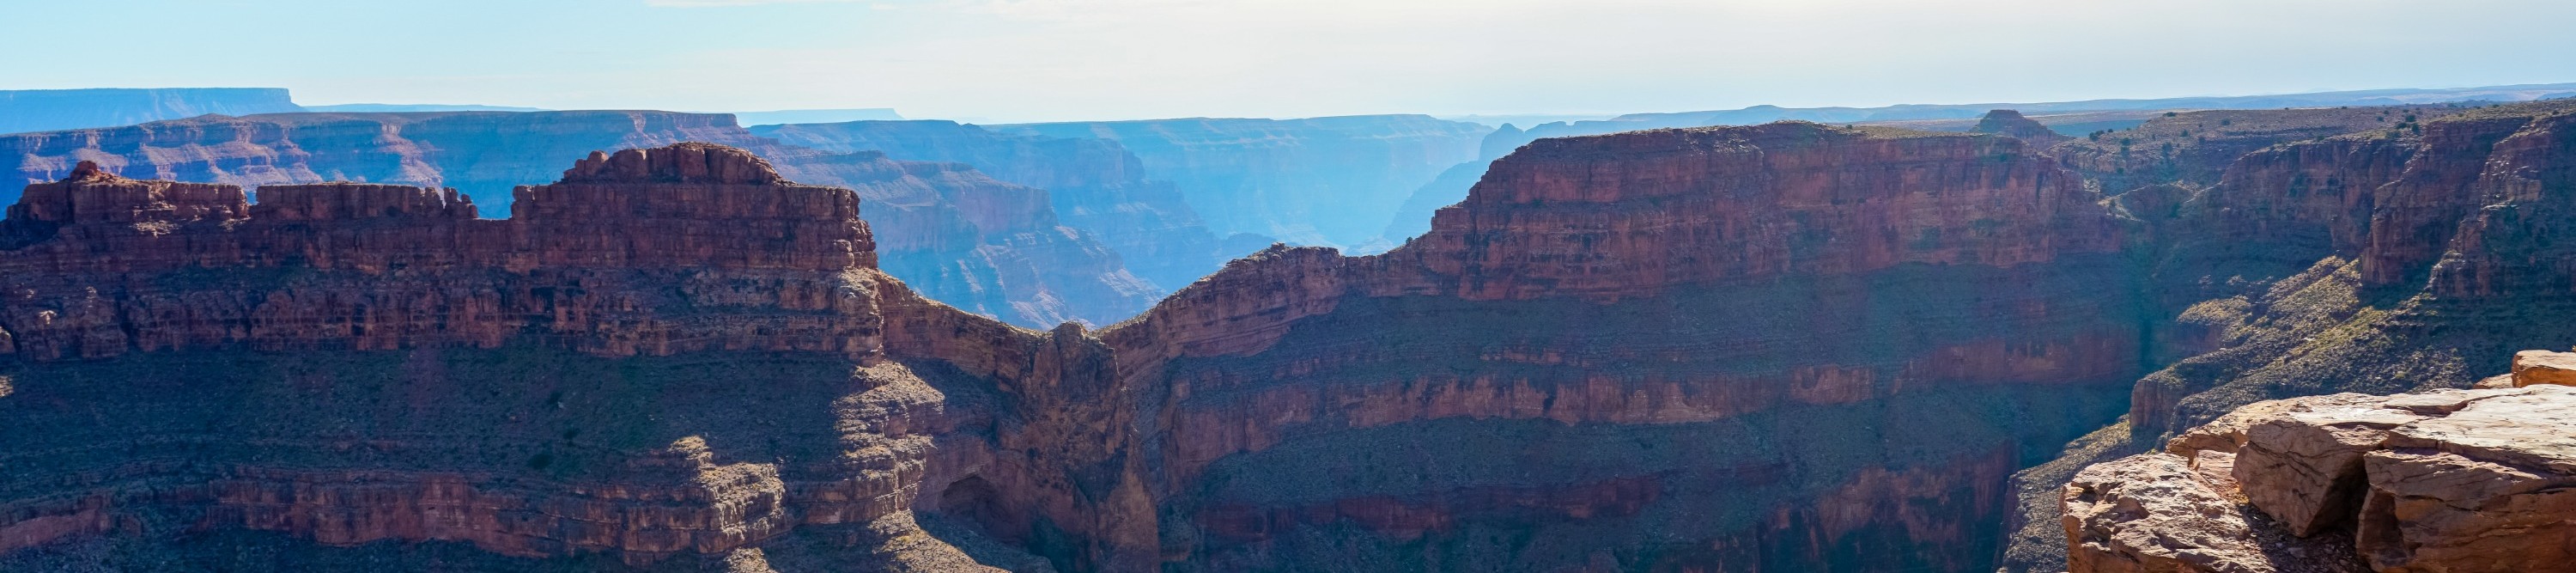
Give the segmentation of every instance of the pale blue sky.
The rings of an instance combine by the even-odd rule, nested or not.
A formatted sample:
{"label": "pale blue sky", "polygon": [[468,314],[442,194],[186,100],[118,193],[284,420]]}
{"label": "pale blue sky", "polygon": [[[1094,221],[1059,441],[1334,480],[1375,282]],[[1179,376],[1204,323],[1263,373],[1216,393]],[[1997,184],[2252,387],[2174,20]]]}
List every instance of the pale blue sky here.
{"label": "pale blue sky", "polygon": [[1683,111],[1774,104],[1800,106],[2065,100],[2576,81],[2576,3],[2565,0],[2018,0],[1592,1],[1469,0],[0,0],[0,88],[253,86],[291,88],[302,103],[468,103],[546,107],[708,110],[893,107],[910,116],[1008,121],[1207,116],[1303,116],[1389,112],[1492,113]]}

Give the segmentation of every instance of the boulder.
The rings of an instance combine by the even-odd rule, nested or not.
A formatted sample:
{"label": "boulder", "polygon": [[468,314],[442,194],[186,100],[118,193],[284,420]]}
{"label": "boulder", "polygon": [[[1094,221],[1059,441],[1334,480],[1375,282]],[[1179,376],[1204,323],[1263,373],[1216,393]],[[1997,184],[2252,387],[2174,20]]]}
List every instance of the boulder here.
{"label": "boulder", "polygon": [[2532,386],[2538,384],[2576,386],[2576,353],[2541,350],[2525,350],[2515,354],[2512,361],[2511,371],[2512,387]]}

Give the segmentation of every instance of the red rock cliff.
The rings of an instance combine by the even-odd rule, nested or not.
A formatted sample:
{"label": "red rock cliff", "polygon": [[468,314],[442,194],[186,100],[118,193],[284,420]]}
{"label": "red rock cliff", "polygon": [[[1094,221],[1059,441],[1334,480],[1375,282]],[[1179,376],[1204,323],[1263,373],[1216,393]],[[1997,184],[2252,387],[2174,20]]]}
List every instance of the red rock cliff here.
{"label": "red rock cliff", "polygon": [[[1169,405],[1142,419],[1164,521],[1162,553],[1194,569],[1264,568],[1342,555],[1432,569],[1475,569],[1502,563],[1623,568],[1976,567],[1990,559],[2004,476],[2025,454],[2014,443],[2043,443],[2106,420],[2124,381],[2141,369],[2130,308],[2120,296],[2119,230],[2078,182],[2013,138],[1848,129],[1793,123],[1542,140],[1499,162],[1467,201],[1441,211],[1430,234],[1386,255],[1347,258],[1325,249],[1277,248],[1234,263],[1134,321],[1104,331],[1129,387],[1168,394]],[[2068,415],[2037,424],[1967,413],[1985,407],[2050,409]],[[1986,438],[1927,441],[1877,430],[1912,423]],[[1889,412],[1960,412],[1936,422],[1900,422]],[[1864,542],[1890,550],[1869,556],[1841,552]],[[1516,542],[1483,538],[1483,531],[1519,531]],[[1387,554],[1410,543],[1444,549]],[[1572,464],[1558,453],[1597,451]]]}

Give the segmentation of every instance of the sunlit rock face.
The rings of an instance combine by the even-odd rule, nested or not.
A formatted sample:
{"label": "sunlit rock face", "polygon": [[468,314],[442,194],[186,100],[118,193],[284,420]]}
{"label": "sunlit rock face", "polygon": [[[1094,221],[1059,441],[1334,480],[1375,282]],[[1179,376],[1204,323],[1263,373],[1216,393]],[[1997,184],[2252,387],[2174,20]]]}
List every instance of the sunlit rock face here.
{"label": "sunlit rock face", "polygon": [[2064,521],[2074,573],[2120,571],[2249,572],[2294,571],[2535,571],[2563,569],[2575,529],[2562,520],[2569,503],[2559,491],[2576,476],[2576,423],[2565,412],[2576,403],[2576,388],[2548,384],[2518,388],[2455,390],[2383,396],[2345,393],[2255,403],[2186,433],[2160,452],[2137,455],[2088,467],[2063,491]]}

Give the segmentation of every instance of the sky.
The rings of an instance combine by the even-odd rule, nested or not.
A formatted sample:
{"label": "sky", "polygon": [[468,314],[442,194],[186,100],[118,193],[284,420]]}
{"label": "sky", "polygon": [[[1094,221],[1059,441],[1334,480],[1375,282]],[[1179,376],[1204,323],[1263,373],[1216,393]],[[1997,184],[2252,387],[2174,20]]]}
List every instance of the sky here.
{"label": "sky", "polygon": [[2565,0],[1579,0],[0,0],[0,90],[105,87],[286,87],[304,104],[423,103],[705,111],[893,107],[905,115],[995,122],[1199,117],[1299,117],[1372,113],[1501,114],[1691,111],[1761,105],[1809,106],[2056,101],[2576,81],[2576,3]]}

